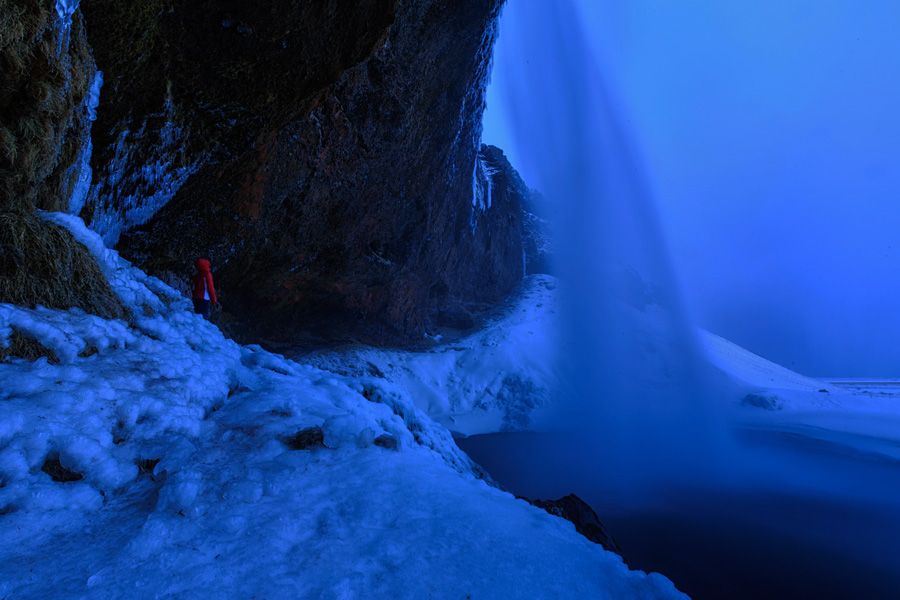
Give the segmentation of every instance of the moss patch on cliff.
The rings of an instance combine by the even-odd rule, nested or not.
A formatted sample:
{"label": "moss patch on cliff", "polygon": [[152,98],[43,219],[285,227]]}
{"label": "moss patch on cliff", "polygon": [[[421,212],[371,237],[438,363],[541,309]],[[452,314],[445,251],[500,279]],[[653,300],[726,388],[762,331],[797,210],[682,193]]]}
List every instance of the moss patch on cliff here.
{"label": "moss patch on cliff", "polygon": [[71,169],[81,145],[83,132],[88,125],[84,111],[80,109],[95,69],[86,40],[80,15],[76,12],[65,44],[56,24],[54,5],[52,1],[18,0],[0,0],[0,208],[30,209],[35,206],[49,210],[64,210],[72,178]]}
{"label": "moss patch on cliff", "polygon": [[26,306],[41,305],[50,308],[66,309],[76,307],[105,318],[129,318],[129,313],[113,292],[108,282],[88,249],[76,241],[70,232],[55,224],[47,222],[30,213],[20,211],[0,212],[0,302]]}
{"label": "moss patch on cliff", "polygon": [[[79,12],[74,13],[70,28],[63,30],[58,21],[53,0],[0,0],[0,302],[29,306],[39,305],[62,309],[76,307],[105,318],[127,318],[129,314],[112,291],[91,253],[66,230],[36,217],[34,208],[57,211],[65,211],[75,178],[74,166],[85,141],[90,123],[83,103],[96,70]],[[11,346],[3,351],[29,357],[48,355],[35,342],[14,337]]]}

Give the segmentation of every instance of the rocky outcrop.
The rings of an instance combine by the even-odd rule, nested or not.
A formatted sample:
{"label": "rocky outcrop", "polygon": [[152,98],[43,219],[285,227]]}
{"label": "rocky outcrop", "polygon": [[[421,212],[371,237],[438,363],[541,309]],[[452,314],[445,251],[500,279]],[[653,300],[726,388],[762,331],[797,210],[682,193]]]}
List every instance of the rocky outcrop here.
{"label": "rocky outcrop", "polygon": [[83,6],[91,44],[106,79],[94,131],[94,182],[83,215],[106,240],[149,272],[173,271],[185,277],[194,257],[211,259],[225,306],[248,325],[251,337],[288,338],[300,330],[345,332],[370,343],[399,343],[421,339],[432,317],[481,310],[510,292],[523,274],[521,197],[499,182],[496,151],[480,148],[480,123],[500,0],[366,0],[314,3],[274,0],[264,5],[219,0],[95,0]]}
{"label": "rocky outcrop", "polygon": [[574,524],[577,531],[592,542],[599,544],[606,550],[622,555],[622,551],[618,544],[590,506],[573,493],[557,500],[526,500],[533,505],[543,509],[550,513],[568,520]]}
{"label": "rocky outcrop", "polygon": [[553,247],[547,212],[547,200],[536,190],[529,188],[516,170],[510,163],[501,149],[494,146],[484,145],[481,150],[482,163],[491,173],[493,196],[502,205],[513,203],[521,208],[521,223],[523,259],[525,275],[542,274],[553,274],[552,260]]}

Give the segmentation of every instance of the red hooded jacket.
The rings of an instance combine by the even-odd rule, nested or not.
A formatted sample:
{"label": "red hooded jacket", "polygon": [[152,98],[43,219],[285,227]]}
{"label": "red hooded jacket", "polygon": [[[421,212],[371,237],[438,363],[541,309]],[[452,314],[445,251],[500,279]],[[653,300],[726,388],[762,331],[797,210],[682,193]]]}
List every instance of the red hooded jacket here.
{"label": "red hooded jacket", "polygon": [[208,260],[204,259],[198,259],[195,263],[197,272],[192,278],[192,298],[197,299],[209,299],[213,304],[217,304],[217,302],[212,275],[210,271],[210,264]]}

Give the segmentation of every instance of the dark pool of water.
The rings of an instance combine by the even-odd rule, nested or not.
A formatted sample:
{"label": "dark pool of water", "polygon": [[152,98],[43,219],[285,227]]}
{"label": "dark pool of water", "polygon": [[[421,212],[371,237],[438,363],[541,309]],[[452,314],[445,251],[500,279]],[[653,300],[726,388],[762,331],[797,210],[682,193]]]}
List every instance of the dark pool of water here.
{"label": "dark pool of water", "polygon": [[757,599],[900,599],[900,463],[798,435],[746,431],[742,442],[758,466],[770,464],[773,478],[758,480],[758,472],[752,484],[702,484],[657,486],[638,502],[615,500],[620,495],[600,478],[589,474],[550,437],[538,434],[493,434],[458,440],[459,446],[503,484],[518,494],[545,499],[576,493],[591,505],[618,541],[631,568],[662,573],[695,600]]}

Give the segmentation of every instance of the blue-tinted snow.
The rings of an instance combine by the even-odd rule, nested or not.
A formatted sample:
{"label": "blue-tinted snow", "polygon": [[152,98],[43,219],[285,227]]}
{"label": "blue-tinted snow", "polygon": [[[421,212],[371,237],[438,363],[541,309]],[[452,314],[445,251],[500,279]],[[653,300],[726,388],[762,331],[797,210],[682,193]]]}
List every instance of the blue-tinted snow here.
{"label": "blue-tinted snow", "polygon": [[[445,429],[417,408],[406,388],[375,376],[342,376],[288,360],[254,346],[240,347],[196,314],[173,289],[130,266],[72,215],[44,213],[45,217],[69,228],[94,252],[117,294],[135,311],[134,323],[101,319],[75,309],[67,311],[0,305],[0,344],[6,344],[13,330],[37,339],[56,353],[60,364],[12,358],[0,366],[0,598],[348,598],[499,597],[683,598],[665,578],[627,569],[621,559],[576,534],[572,525],[487,484]],[[293,451],[283,441],[310,426],[323,428],[325,446]],[[40,469],[48,458],[57,458],[62,467],[85,475],[80,481],[57,483]],[[396,451],[373,444],[380,435],[397,441]]]}

